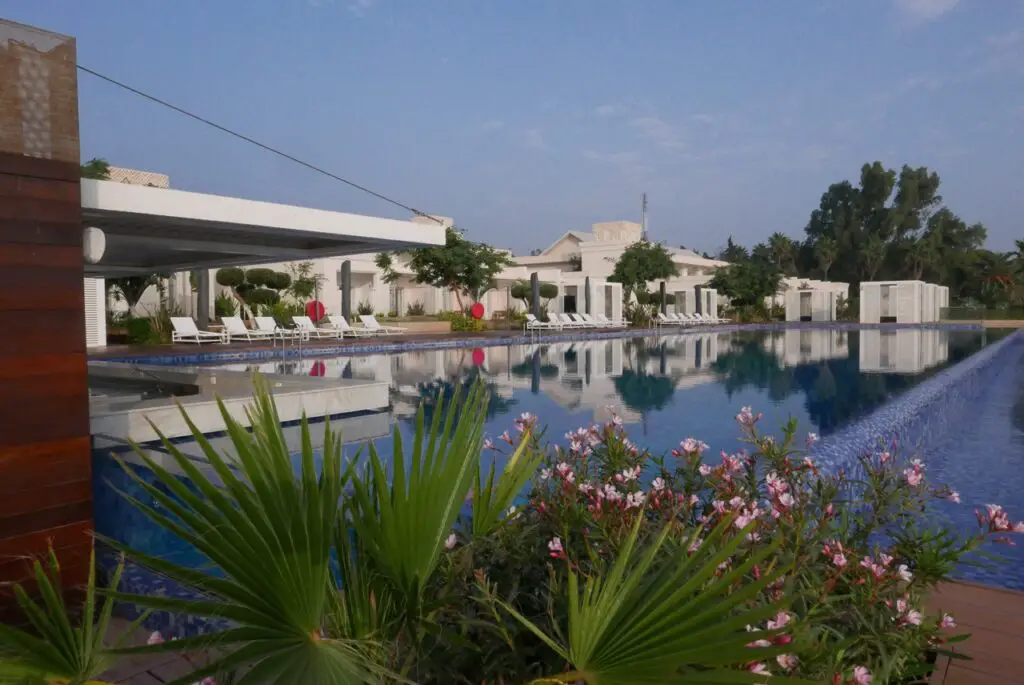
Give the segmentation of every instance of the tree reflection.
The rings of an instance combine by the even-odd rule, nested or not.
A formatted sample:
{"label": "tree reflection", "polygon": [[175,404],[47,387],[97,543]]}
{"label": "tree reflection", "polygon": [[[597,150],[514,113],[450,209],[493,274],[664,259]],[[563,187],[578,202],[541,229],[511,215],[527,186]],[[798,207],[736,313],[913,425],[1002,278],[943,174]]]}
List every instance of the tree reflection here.
{"label": "tree reflection", "polygon": [[[450,401],[460,387],[464,397],[478,378],[482,378],[489,394],[487,413],[487,420],[509,413],[517,403],[516,400],[503,397],[499,394],[497,384],[487,379],[478,367],[466,368],[459,376],[419,383],[415,386],[420,397],[424,412],[425,421],[428,425],[434,419],[434,412],[443,406],[448,410],[453,406]],[[416,419],[414,415],[404,419],[413,424]],[[447,421],[447,415],[441,415],[441,422]],[[454,418],[457,423],[459,419],[458,413]],[[461,411],[461,405],[454,410]]]}

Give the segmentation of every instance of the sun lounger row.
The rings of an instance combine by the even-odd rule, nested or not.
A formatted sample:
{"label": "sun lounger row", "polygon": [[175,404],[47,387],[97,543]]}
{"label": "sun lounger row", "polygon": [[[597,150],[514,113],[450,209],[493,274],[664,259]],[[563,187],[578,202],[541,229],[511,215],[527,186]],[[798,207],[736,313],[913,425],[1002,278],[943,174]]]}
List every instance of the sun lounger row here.
{"label": "sun lounger row", "polygon": [[345,337],[357,338],[396,334],[405,332],[405,328],[394,326],[383,326],[371,315],[359,315],[363,326],[358,328],[350,326],[346,319],[340,316],[326,316],[326,325],[318,327],[308,316],[292,316],[296,328],[286,328],[279,325],[273,317],[261,316],[254,318],[255,328],[248,328],[239,316],[220,317],[225,330],[219,332],[199,330],[192,317],[171,317],[172,331],[172,343],[196,343],[213,342],[228,343],[241,340],[251,342],[295,339],[305,341],[312,339],[337,339]]}
{"label": "sun lounger row", "polygon": [[549,321],[541,321],[532,314],[528,314],[526,326],[527,330],[549,330],[613,328],[620,328],[628,326],[628,322],[620,320],[614,321],[602,314],[583,314],[549,313]]}
{"label": "sun lounger row", "polygon": [[706,314],[687,314],[683,313],[673,314],[659,313],[654,322],[656,326],[688,326],[725,323],[729,320],[714,315]]}

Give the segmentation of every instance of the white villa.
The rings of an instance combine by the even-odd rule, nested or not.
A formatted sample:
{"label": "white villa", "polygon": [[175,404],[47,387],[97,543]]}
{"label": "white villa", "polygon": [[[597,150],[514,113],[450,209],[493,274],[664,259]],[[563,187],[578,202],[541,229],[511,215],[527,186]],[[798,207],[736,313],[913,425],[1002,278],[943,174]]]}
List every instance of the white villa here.
{"label": "white villa", "polygon": [[[481,297],[486,319],[498,312],[521,309],[526,305],[511,297],[511,288],[516,282],[529,281],[532,273],[537,273],[539,281],[556,285],[559,294],[546,304],[548,311],[602,314],[614,320],[622,316],[622,285],[607,281],[624,249],[642,238],[642,225],[631,221],[613,221],[594,224],[589,232],[568,231],[537,255],[513,257],[514,265],[504,270],[496,279],[495,288]],[[380,314],[395,312],[402,316],[412,307],[421,307],[426,315],[458,309],[457,299],[453,292],[415,283],[415,276],[400,260],[396,267],[399,278],[395,283],[387,283],[382,272],[375,264],[376,253],[364,252],[356,254],[308,258],[318,282],[317,298],[330,314],[342,312],[341,276],[343,263],[348,262],[351,270],[351,312],[365,306]],[[715,291],[703,287],[726,262],[703,257],[692,250],[669,248],[680,275],[665,282],[665,291],[675,297],[669,311],[680,313],[716,313],[722,300]],[[169,303],[194,316],[199,310],[193,286],[196,280],[187,270],[171,276],[165,290]],[[783,304],[786,290],[827,291],[832,300],[848,297],[848,284],[787,277],[773,303]],[[169,179],[163,175],[118,168],[112,170],[112,178],[124,184],[169,189]],[[449,217],[414,217],[409,223],[423,225],[426,232],[454,225]],[[155,311],[159,304],[157,288],[150,288],[137,305],[138,312]],[[223,287],[216,285],[216,270],[210,269],[211,300]],[[280,262],[260,265],[284,272],[293,262]],[[123,310],[126,305],[111,300],[106,305],[112,310]],[[649,284],[649,290],[657,292],[661,282]],[[697,303],[698,291],[703,293],[701,307]]]}

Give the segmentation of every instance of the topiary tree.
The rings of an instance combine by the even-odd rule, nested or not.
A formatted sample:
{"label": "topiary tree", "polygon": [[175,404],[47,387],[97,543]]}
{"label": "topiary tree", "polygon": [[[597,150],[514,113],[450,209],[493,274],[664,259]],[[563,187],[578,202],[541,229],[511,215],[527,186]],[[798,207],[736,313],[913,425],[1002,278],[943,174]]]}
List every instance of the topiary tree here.
{"label": "topiary tree", "polygon": [[[510,289],[511,297],[522,301],[527,309],[530,308],[532,300],[532,290],[530,282],[526,281],[517,281]],[[558,287],[554,283],[546,282],[539,283],[539,292],[542,302],[542,306],[546,307],[550,300],[558,296]]]}
{"label": "topiary tree", "polygon": [[260,306],[271,306],[277,304],[281,298],[280,294],[275,291],[268,288],[261,288],[255,287],[247,292],[245,296],[246,301],[251,307]]}
{"label": "topiary tree", "polygon": [[245,281],[250,284],[257,287],[269,287],[275,277],[275,273],[272,269],[260,267],[258,268],[252,268],[245,271]]}
{"label": "topiary tree", "polygon": [[278,272],[272,272],[272,276],[266,285],[266,287],[279,292],[286,290],[292,285],[292,278],[288,273]]}

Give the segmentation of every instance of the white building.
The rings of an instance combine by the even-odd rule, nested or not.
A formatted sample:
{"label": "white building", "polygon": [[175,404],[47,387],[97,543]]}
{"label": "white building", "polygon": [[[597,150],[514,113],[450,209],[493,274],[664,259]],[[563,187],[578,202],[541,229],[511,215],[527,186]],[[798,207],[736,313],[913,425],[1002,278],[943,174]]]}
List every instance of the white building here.
{"label": "white building", "polygon": [[949,296],[949,288],[919,281],[908,280],[904,281],[887,281],[865,282],[860,284],[860,323],[932,323],[941,320],[941,309],[948,306]]}

